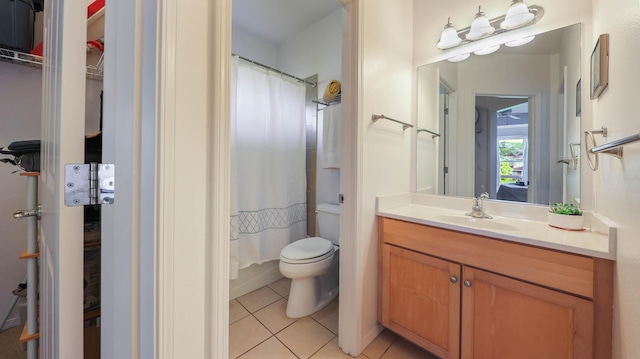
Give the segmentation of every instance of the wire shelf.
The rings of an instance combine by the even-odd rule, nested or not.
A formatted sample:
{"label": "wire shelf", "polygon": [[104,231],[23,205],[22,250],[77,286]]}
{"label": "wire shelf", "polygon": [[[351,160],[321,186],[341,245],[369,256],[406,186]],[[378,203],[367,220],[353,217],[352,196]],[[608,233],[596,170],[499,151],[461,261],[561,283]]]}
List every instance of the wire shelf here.
{"label": "wire shelf", "polygon": [[326,97],[316,100],[312,100],[313,103],[324,106],[323,108],[319,108],[319,110],[321,110],[329,106],[341,103],[341,94],[337,94],[337,95]]}
{"label": "wire shelf", "polygon": [[[41,56],[31,54],[3,48],[0,48],[0,62],[10,63],[35,68],[42,69],[43,65],[43,57]],[[90,79],[99,80],[103,80],[104,60],[104,55],[103,53],[96,65],[87,65],[86,77]]]}
{"label": "wire shelf", "polygon": [[41,56],[34,55],[13,50],[0,48],[0,62],[4,62],[17,64],[37,68],[42,68],[43,60]]}

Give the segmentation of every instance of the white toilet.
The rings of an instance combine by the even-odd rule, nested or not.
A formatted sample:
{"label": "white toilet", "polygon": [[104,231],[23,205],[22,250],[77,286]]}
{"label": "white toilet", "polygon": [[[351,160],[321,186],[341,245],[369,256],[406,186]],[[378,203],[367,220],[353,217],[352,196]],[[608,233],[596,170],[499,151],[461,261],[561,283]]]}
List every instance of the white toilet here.
{"label": "white toilet", "polygon": [[286,312],[287,316],[291,318],[298,318],[310,315],[330,303],[338,295],[339,261],[339,205],[333,204],[318,204],[316,212],[320,237],[313,237],[301,239],[288,245],[281,251],[279,267],[281,273],[286,277],[292,279]]}

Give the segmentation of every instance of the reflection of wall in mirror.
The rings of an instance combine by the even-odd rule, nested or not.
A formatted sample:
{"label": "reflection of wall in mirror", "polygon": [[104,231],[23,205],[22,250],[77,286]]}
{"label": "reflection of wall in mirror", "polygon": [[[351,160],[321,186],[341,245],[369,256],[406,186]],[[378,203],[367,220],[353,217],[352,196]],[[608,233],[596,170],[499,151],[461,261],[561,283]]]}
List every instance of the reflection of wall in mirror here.
{"label": "reflection of wall in mirror", "polygon": [[443,135],[443,137],[432,138],[428,133],[417,134],[416,145],[417,149],[416,164],[417,193],[435,193],[442,194],[442,178],[441,174],[443,165],[441,161],[442,153],[441,145],[445,142],[443,129],[439,120],[443,106],[440,94],[441,88],[440,84],[444,83],[452,92],[457,88],[457,73],[455,65],[447,61],[433,66],[425,66],[418,71],[418,95],[417,128],[423,128]]}
{"label": "reflection of wall in mirror", "polygon": [[[581,25],[568,27],[563,33],[560,57],[560,64],[567,67],[565,83],[564,110],[565,117],[564,126],[564,141],[561,145],[561,150],[558,155],[558,159],[565,157],[570,157],[570,151],[569,147],[571,143],[581,143],[581,118],[576,116],[576,89],[574,85],[581,79],[581,67],[570,64],[579,64],[581,59],[580,55],[581,43]],[[573,167],[563,165],[563,202],[568,203],[580,204],[580,167],[574,171]]]}

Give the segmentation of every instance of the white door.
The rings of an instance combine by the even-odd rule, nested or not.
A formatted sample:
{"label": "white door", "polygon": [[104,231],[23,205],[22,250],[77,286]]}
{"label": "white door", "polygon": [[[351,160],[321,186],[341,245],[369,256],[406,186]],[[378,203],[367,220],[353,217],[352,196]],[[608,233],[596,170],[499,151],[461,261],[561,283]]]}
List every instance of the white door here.
{"label": "white door", "polygon": [[42,122],[42,161],[39,191],[42,210],[40,237],[41,260],[40,265],[40,348],[41,358],[83,358],[83,207],[64,207],[64,164],[69,163],[84,163],[84,128],[86,44],[86,0],[59,0],[45,2],[43,87]]}

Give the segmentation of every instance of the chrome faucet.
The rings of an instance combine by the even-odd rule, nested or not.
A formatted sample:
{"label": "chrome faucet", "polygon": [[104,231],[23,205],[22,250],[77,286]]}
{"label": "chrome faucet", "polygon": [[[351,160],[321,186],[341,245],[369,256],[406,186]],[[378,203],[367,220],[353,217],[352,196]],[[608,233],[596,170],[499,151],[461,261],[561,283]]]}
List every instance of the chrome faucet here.
{"label": "chrome faucet", "polygon": [[475,198],[472,199],[472,207],[471,212],[465,214],[474,218],[481,218],[492,219],[493,217],[485,213],[483,207],[483,199],[488,198],[488,197],[489,196],[484,194],[479,197]]}

